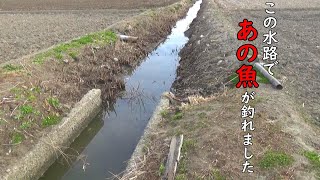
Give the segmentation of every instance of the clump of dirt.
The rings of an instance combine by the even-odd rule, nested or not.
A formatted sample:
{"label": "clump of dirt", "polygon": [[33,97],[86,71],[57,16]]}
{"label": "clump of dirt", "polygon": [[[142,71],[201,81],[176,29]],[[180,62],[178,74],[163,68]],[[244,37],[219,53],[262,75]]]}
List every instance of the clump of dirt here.
{"label": "clump of dirt", "polygon": [[91,89],[98,88],[102,89],[104,103],[110,104],[117,96],[120,91],[124,89],[124,82],[123,77],[139,64],[143,57],[155,47],[162,39],[168,35],[175,21],[184,15],[191,4],[191,1],[182,1],[170,6],[148,11],[135,18],[120,23],[113,26],[112,30],[117,33],[138,37],[138,42],[124,42],[116,39],[104,45],[90,44],[76,50],[80,53],[78,55],[72,54],[70,56],[47,56],[42,65],[34,62],[34,58],[26,59],[18,64],[11,64],[2,68],[0,74],[0,85],[1,89],[0,94],[1,99],[0,120],[0,139],[3,144],[0,147],[0,173],[9,172],[9,165],[15,163],[37,143],[38,138],[46,134],[49,129],[60,121],[78,100]]}

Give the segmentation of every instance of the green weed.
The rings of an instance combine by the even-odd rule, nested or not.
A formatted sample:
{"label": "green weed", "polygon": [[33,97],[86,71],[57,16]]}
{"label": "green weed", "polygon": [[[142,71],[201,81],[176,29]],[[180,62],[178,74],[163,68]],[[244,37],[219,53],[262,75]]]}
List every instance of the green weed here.
{"label": "green weed", "polygon": [[187,163],[185,158],[182,158],[179,163],[178,166],[178,171],[177,169],[178,174],[182,174],[180,175],[185,174],[186,174],[188,170],[187,169]]}
{"label": "green weed", "polygon": [[[258,70],[257,69],[255,66],[254,68],[252,69],[256,71],[256,79],[258,83],[266,84],[270,83],[268,79]],[[228,80],[232,82],[231,83],[235,86],[239,81],[239,78],[237,73],[234,73],[230,76],[229,76]]]}
{"label": "green weed", "polygon": [[268,79],[255,67],[253,69],[256,71],[257,81],[259,83],[267,84],[270,83]]}
{"label": "green weed", "polygon": [[52,50],[50,50],[48,51],[43,53],[37,54],[33,60],[33,63],[40,64],[42,64],[45,60],[47,58],[53,55],[54,54]]}
{"label": "green weed", "polygon": [[188,173],[187,164],[186,155],[188,151],[194,150],[194,149],[196,146],[195,141],[191,139],[188,139],[184,140],[181,151],[182,154],[183,152],[183,157],[180,161],[178,165],[177,174],[176,179],[180,179],[182,180],[187,179],[186,177],[187,171]]}
{"label": "green weed", "polygon": [[31,127],[32,123],[30,121],[27,121],[23,122],[20,126],[21,129],[27,129]]}
{"label": "green weed", "polygon": [[34,115],[39,116],[41,115],[41,112],[39,110],[35,110],[33,113]]}
{"label": "green weed", "polygon": [[42,124],[45,128],[46,127],[57,124],[60,120],[60,118],[58,116],[54,115],[50,115],[46,117],[42,120]]}
{"label": "green weed", "polygon": [[26,116],[35,112],[34,108],[30,105],[21,105],[19,108],[19,113],[16,115],[14,117],[15,120],[21,120]]}
{"label": "green weed", "polygon": [[161,164],[158,171],[159,176],[162,176],[165,172],[165,167],[163,163],[161,163]]}
{"label": "green weed", "polygon": [[4,119],[0,118],[0,125],[4,124],[6,121]]}
{"label": "green weed", "polygon": [[78,39],[72,40],[71,44],[78,44],[85,45],[93,42],[94,41],[92,37],[92,35],[87,35],[82,37],[81,37]]}
{"label": "green weed", "polygon": [[176,4],[174,7],[177,12],[182,6],[181,4]]}
{"label": "green weed", "polygon": [[316,152],[309,151],[305,151],[304,154],[304,155],[309,161],[312,165],[313,166],[317,168],[320,168],[320,154],[319,154]]}
{"label": "green weed", "polygon": [[31,94],[29,95],[28,95],[27,99],[30,101],[34,101],[36,98],[37,97],[32,94]]}
{"label": "green weed", "polygon": [[[151,17],[155,17],[157,14],[156,15],[155,9],[152,9],[148,11],[148,15]],[[172,11],[175,9],[173,8],[172,7],[173,10]]]}
{"label": "green weed", "polygon": [[57,59],[62,59],[64,53],[69,55],[70,56],[74,59],[75,59],[77,55],[74,51],[75,50],[89,44],[94,44],[98,42],[105,44],[114,43],[117,39],[117,35],[113,31],[107,30],[108,31],[103,31],[83,36],[77,39],[75,39],[70,42],[61,44],[46,52],[36,55],[33,61],[35,63],[41,64],[48,58],[53,56]]}
{"label": "green weed", "polygon": [[25,92],[27,97],[27,100],[32,101],[34,101],[36,98],[35,94],[34,96],[34,91],[32,89],[31,87],[31,89]]}
{"label": "green weed", "polygon": [[3,69],[7,71],[17,71],[22,69],[22,66],[15,65],[11,64],[8,64],[4,66]]}
{"label": "green weed", "polygon": [[21,143],[23,141],[24,137],[21,133],[14,133],[11,140],[12,140],[12,143],[15,144]]}
{"label": "green weed", "polygon": [[75,58],[76,60],[78,55],[77,52],[73,51],[71,52],[68,53],[68,54],[71,58],[75,60]]}
{"label": "green weed", "polygon": [[169,115],[169,111],[167,110],[162,110],[160,113],[161,117],[163,118],[167,118]]}
{"label": "green weed", "polygon": [[30,114],[34,112],[34,108],[32,106],[28,105],[24,105],[20,106],[20,111],[22,115],[26,115]]}
{"label": "green weed", "polygon": [[187,178],[185,174],[177,174],[177,177],[176,175],[175,180],[187,180]]}
{"label": "green weed", "polygon": [[72,48],[76,48],[81,47],[81,44],[79,44],[75,41],[70,42],[72,43],[67,43],[61,44],[57,46],[54,48],[53,49],[54,52],[57,53],[62,53],[67,51],[71,49]]}
{"label": "green weed", "polygon": [[55,58],[59,60],[63,59],[63,55],[60,53],[56,53],[55,56]]}
{"label": "green weed", "polygon": [[235,86],[239,81],[238,75],[234,73],[235,74],[233,74],[230,76],[229,76],[228,80],[231,81],[234,86]]}
{"label": "green weed", "polygon": [[263,157],[259,163],[259,166],[262,168],[267,169],[279,167],[283,167],[291,165],[294,161],[293,157],[292,156],[282,152],[269,151],[265,153]]}
{"label": "green weed", "polygon": [[226,177],[223,176],[219,170],[215,169],[213,171],[212,169],[211,176],[212,176],[214,180],[226,180]]}
{"label": "green weed", "polygon": [[106,30],[108,31],[101,32],[101,37],[104,43],[113,43],[117,40],[117,36],[116,33],[112,32],[114,31]]}
{"label": "green weed", "polygon": [[16,87],[11,89],[10,88],[10,92],[14,94],[14,97],[18,100],[20,100],[24,98],[24,90],[22,88],[18,88]]}
{"label": "green weed", "polygon": [[172,118],[172,120],[178,120],[183,118],[183,113],[181,112],[179,112],[175,114]]}
{"label": "green weed", "polygon": [[183,153],[185,153],[195,149],[196,145],[196,141],[192,139],[187,139],[185,140],[184,141],[182,147],[182,149],[181,149]]}
{"label": "green weed", "polygon": [[16,115],[13,117],[15,120],[21,120],[25,117],[20,113]]}
{"label": "green weed", "polygon": [[47,99],[48,103],[53,107],[57,109],[59,108],[60,104],[59,99],[52,97],[51,97]]}

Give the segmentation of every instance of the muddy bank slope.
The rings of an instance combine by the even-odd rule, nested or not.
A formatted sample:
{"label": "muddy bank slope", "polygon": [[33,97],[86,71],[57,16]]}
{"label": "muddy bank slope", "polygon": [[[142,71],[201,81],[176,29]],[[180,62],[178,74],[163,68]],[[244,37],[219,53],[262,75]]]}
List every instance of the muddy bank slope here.
{"label": "muddy bank slope", "polygon": [[[9,64],[2,66],[0,74],[1,78],[0,82],[1,110],[0,138],[3,143],[0,150],[0,170],[1,174],[10,172],[10,166],[19,163],[19,159],[31,149],[41,136],[45,135],[51,128],[60,122],[62,118],[67,114],[77,101],[92,88],[101,88],[103,100],[107,104],[117,97],[119,91],[124,88],[123,76],[130,68],[134,68],[145,55],[149,52],[165,37],[169,34],[172,27],[178,19],[185,15],[187,9],[193,3],[190,1],[182,1],[166,7],[148,11],[138,16],[118,23],[106,30],[84,36],[69,42],[58,45],[53,48],[38,54],[38,55],[23,59],[15,64]],[[117,37],[116,33],[129,35],[138,37],[138,42],[126,42],[120,41]],[[58,147],[63,149],[66,147]]]}
{"label": "muddy bank slope", "polygon": [[229,76],[233,74],[233,70],[238,66],[235,54],[238,42],[236,40],[234,34],[235,30],[233,26],[230,22],[224,15],[223,11],[210,1],[204,1],[202,6],[207,7],[209,3],[213,9],[211,13],[205,12],[206,8],[202,9],[197,19],[193,23],[187,33],[190,39],[188,44],[182,50],[180,54],[181,58],[180,65],[177,70],[177,77],[172,87],[176,96],[186,97],[190,95],[209,95],[224,89]]}

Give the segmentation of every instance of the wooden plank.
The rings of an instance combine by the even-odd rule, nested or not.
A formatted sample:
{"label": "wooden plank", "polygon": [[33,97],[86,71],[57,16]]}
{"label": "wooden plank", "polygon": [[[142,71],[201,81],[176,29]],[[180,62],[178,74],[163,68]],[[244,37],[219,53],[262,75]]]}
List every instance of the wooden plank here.
{"label": "wooden plank", "polygon": [[177,168],[178,163],[180,159],[181,152],[181,148],[183,143],[183,135],[179,135],[181,136],[174,136],[171,141],[170,146],[168,157],[167,156],[166,168],[165,172],[162,178],[164,180],[174,180],[175,175]]}

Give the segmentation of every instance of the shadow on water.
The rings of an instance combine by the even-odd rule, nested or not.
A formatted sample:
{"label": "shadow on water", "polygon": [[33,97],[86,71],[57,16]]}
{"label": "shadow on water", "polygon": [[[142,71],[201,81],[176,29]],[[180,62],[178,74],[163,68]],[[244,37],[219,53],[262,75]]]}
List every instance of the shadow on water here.
{"label": "shadow on water", "polygon": [[167,39],[148,55],[141,65],[134,70],[131,75],[126,77],[126,90],[121,97],[119,97],[113,106],[108,108],[95,119],[74,142],[68,152],[68,154],[73,154],[68,164],[61,158],[51,166],[41,179],[44,180],[54,180],[58,179],[73,180],[84,180],[91,179],[95,180],[113,177],[113,174],[118,174],[126,168],[126,162],[131,156],[159,100],[162,93],[169,90],[176,76],[176,70],[180,60],[179,53],[188,41],[184,33],[189,27],[192,21],[196,18],[197,14],[200,9],[201,0],[198,0],[189,10],[187,16],[183,19],[178,21]]}

